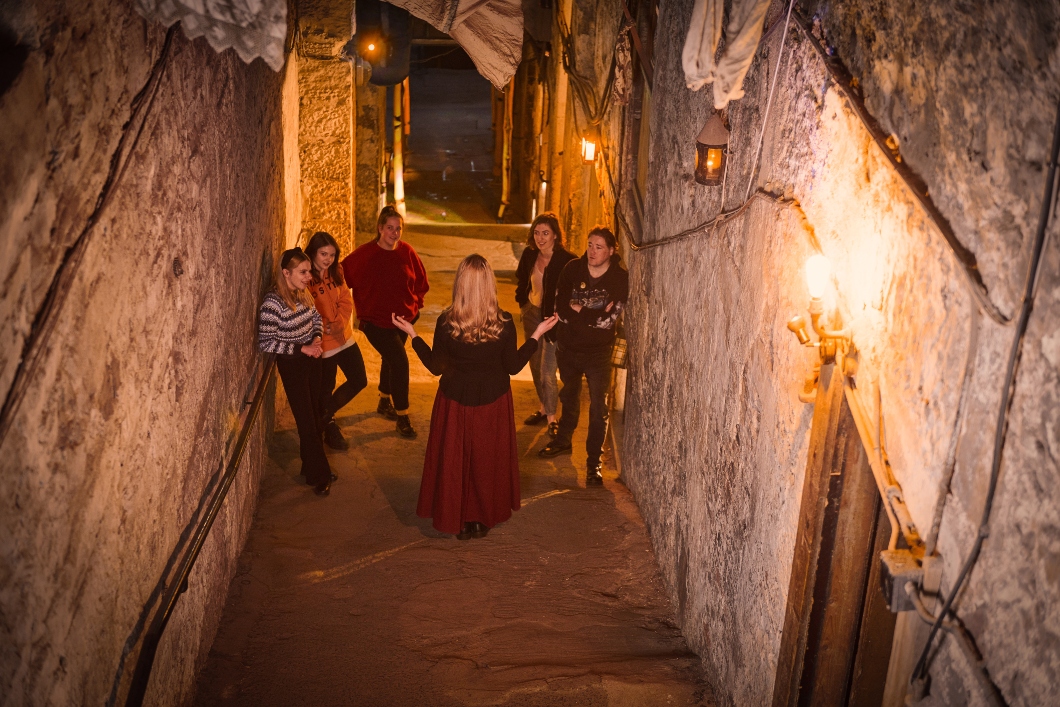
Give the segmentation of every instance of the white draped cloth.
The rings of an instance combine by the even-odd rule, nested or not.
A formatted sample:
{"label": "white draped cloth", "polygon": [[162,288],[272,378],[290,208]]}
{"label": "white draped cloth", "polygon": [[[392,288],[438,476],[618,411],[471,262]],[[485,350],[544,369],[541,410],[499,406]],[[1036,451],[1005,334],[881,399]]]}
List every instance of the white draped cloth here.
{"label": "white draped cloth", "polygon": [[137,9],[142,16],[168,27],[175,22],[181,22],[184,33],[191,39],[204,36],[215,51],[220,52],[230,48],[235,50],[242,60],[249,63],[260,56],[273,71],[280,71],[284,63],[284,44],[287,33],[287,0],[137,0]]}
{"label": "white draped cloth", "polygon": [[[284,43],[287,31],[287,0],[137,0],[138,11],[146,18],[168,26],[179,20],[188,38],[204,37],[217,52],[233,48],[246,63],[260,56],[273,70],[281,71],[284,61]],[[480,73],[498,88],[506,87],[522,59],[523,15],[521,0],[390,0],[390,4],[403,8],[455,39],[470,56]]]}
{"label": "white draped cloth", "polygon": [[728,24],[724,34],[726,42],[722,56],[715,64],[715,57],[722,35],[724,0],[696,0],[682,55],[682,62],[688,88],[695,90],[713,82],[714,106],[718,110],[744,95],[742,84],[756,51],[763,32],[763,25],[771,0],[733,0]]}
{"label": "white draped cloth", "polygon": [[523,29],[523,13],[521,0],[388,0],[391,4],[403,8],[456,40],[469,55],[479,72],[500,90],[506,86],[516,71],[522,57]]}

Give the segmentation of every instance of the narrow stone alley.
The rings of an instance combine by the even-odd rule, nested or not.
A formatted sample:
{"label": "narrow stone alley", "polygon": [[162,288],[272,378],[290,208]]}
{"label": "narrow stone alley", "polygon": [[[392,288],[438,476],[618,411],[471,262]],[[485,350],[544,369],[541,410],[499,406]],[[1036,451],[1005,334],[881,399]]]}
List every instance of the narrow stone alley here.
{"label": "narrow stone alley", "polygon": [[[336,417],[352,448],[328,455],[338,479],[326,500],[312,495],[300,481],[297,436],[290,413],[279,413],[263,479],[258,511],[198,691],[198,705],[697,705],[705,703],[698,658],[688,650],[674,621],[644,525],[630,493],[607,463],[604,488],[584,488],[584,458],[563,456],[547,461],[536,454],[547,436],[543,427],[518,426],[523,508],[483,539],[460,541],[436,531],[415,513],[429,414],[437,382],[412,356],[411,417],[420,434],[414,441],[399,437],[392,423],[375,413],[379,357],[362,338],[370,385]],[[508,242],[417,236],[414,227],[407,238],[422,254],[433,284],[420,322],[432,322],[449,300],[453,266],[469,249],[489,255],[495,268],[515,268]],[[512,382],[517,418],[536,407],[533,385],[526,369]],[[514,312],[514,279],[501,273],[501,306]],[[584,446],[584,425],[573,442]]]}
{"label": "narrow stone alley", "polygon": [[[0,707],[293,707],[569,707],[1038,707],[1060,701],[1060,3],[871,0],[6,0],[0,1]],[[406,344],[412,374],[408,411],[399,331],[427,339],[457,290],[435,353]],[[525,328],[548,341],[506,387]],[[500,307],[517,317],[516,333],[496,319],[486,260],[496,275]],[[433,521],[416,515],[426,458]],[[567,383],[565,406],[543,377],[555,367]],[[380,349],[385,353],[389,399],[379,402]]]}
{"label": "narrow stone alley", "polygon": [[[436,380],[409,350],[411,368],[410,417],[419,434],[413,441],[398,436],[393,423],[376,413],[379,355],[358,331],[370,385],[335,417],[351,446],[348,452],[328,452],[338,478],[325,501],[309,493],[301,482],[297,432],[289,409],[278,412],[255,521],[230,591],[218,635],[198,685],[198,705],[626,705],[705,705],[699,658],[688,649],[673,616],[639,510],[608,457],[603,488],[585,488],[585,453],[544,460],[535,453],[549,440],[544,426],[525,427],[520,421],[538,406],[528,367],[513,379],[523,508],[483,539],[460,541],[437,531],[415,512]],[[415,130],[406,170],[409,211],[404,239],[414,247],[428,269],[431,285],[417,329],[430,342],[435,319],[450,302],[455,267],[469,252],[484,254],[497,274],[501,307],[517,316],[515,271],[528,226],[489,223],[489,204],[496,199],[496,183],[490,176],[489,84],[468,71],[434,70],[427,81],[413,76]],[[575,451],[584,449],[584,423],[573,438]],[[582,418],[586,420],[588,397],[584,390]]]}

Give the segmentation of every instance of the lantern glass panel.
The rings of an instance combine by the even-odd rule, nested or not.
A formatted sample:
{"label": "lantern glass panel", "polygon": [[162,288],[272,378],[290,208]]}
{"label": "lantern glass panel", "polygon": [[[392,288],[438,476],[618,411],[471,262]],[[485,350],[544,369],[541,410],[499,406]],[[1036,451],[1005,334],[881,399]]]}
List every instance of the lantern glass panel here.
{"label": "lantern glass panel", "polygon": [[695,179],[697,183],[708,185],[719,185],[722,181],[726,159],[726,151],[724,146],[714,146],[702,144],[697,142],[696,149]]}

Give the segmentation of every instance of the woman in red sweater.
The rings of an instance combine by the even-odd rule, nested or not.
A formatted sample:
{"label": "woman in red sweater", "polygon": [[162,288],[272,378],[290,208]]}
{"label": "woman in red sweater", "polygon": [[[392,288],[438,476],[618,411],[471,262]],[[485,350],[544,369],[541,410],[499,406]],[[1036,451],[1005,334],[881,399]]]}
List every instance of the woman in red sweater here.
{"label": "woman in red sweater", "polygon": [[352,291],[360,328],[382,358],[379,384],[380,400],[377,412],[396,421],[397,430],[402,436],[411,438],[417,435],[408,418],[409,364],[405,348],[406,334],[391,322],[394,315],[412,323],[417,319],[429,286],[425,268],[412,246],[401,240],[404,219],[393,205],[387,205],[380,213],[377,223],[377,239],[359,247],[342,261],[343,274]]}
{"label": "woman in red sweater", "polygon": [[[339,246],[328,232],[319,231],[310,238],[305,251],[311,261],[313,278],[309,288],[316,308],[322,318],[323,331],[321,365],[322,371],[321,401],[324,441],[329,447],[339,450],[348,450],[348,444],[334,420],[334,414],[352,400],[367,384],[364,362],[352,328],[353,301],[349,290],[345,285],[342,272],[338,262]],[[336,389],[335,385],[339,367],[347,380]]]}
{"label": "woman in red sweater", "polygon": [[517,348],[517,335],[512,316],[498,307],[495,276],[486,259],[474,253],[463,260],[455,273],[452,303],[438,318],[432,347],[416,335],[412,324],[394,315],[392,324],[413,338],[412,346],[427,369],[441,377],[432,414],[417,512],[420,517],[431,517],[435,528],[463,539],[484,537],[491,527],[508,519],[520,506],[518,455],[510,377],[521,370],[537,348],[539,339],[557,323],[558,317],[554,315],[539,323],[523,347]]}

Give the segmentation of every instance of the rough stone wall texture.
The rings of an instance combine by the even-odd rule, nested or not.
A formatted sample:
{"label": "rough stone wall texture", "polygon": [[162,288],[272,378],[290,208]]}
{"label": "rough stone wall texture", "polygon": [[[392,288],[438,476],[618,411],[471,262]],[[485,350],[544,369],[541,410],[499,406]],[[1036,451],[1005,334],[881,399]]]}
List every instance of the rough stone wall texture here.
{"label": "rough stone wall texture", "polygon": [[[279,108],[281,77],[258,60],[247,66],[233,53],[215,54],[204,40],[189,41],[177,31],[155,103],[113,198],[94,230],[52,336],[5,438],[0,443],[0,698],[4,705],[106,704],[122,668],[123,645],[138,635],[135,625],[172,552],[229,449],[257,363],[255,325],[257,305],[283,237],[284,212]],[[165,31],[135,14],[133,1],[42,2],[20,5],[22,39],[32,48],[22,72],[0,99],[0,268],[3,393],[9,392],[18,353],[66,249],[81,231],[99,195],[134,95],[143,86],[164,42]],[[237,479],[166,634],[152,683],[151,703],[178,704],[188,701],[192,676],[211,642],[232,570],[250,521],[263,454],[263,415]]]}
{"label": "rough stone wall texture", "polygon": [[355,164],[353,118],[355,103],[351,64],[337,59],[319,59],[300,57],[299,62],[299,138],[302,193],[302,226],[306,236],[323,229],[336,238],[342,252],[351,252],[354,243],[353,186]]}
{"label": "rough stone wall texture", "polygon": [[[829,78],[821,59],[800,33],[790,31],[754,184],[798,199],[811,228],[805,228],[795,209],[761,197],[726,225],[685,241],[632,255],[624,471],[640,502],[687,638],[703,658],[720,704],[763,704],[770,698],[784,612],[811,412],[795,396],[813,360],[783,325],[792,314],[804,313],[808,297],[800,272],[806,257],[819,248],[832,261],[833,283],[827,300],[852,328],[863,359],[858,381],[875,416],[874,392],[880,387],[888,453],[917,526],[926,535],[932,524],[947,451],[958,433],[957,465],[939,533],[946,591],[974,540],[987,486],[996,409],[1012,330],[980,315],[956,260]],[[1044,168],[1060,85],[1056,5],[995,3],[981,10],[956,1],[915,8],[911,3],[853,1],[816,4],[824,38],[858,78],[867,104],[886,131],[897,133],[903,155],[928,184],[930,193],[958,236],[975,254],[992,298],[1005,313],[1017,308],[1042,197]],[[1010,704],[1033,705],[1055,702],[1060,662],[1059,498],[1060,236],[1055,220],[1016,386],[999,489],[984,552],[956,607],[985,655],[986,667]],[[694,138],[710,113],[710,94],[685,89],[679,58],[691,11],[692,0],[663,3],[656,40],[651,156],[644,238],[654,240],[683,231],[743,203],[782,36],[780,26],[767,35],[745,83],[746,97],[730,105],[731,162],[723,188],[701,188],[692,182]],[[946,640],[932,668],[934,704],[982,704],[982,698],[960,653]],[[963,374],[971,361],[967,414],[955,431]],[[784,20],[777,1],[766,24]]]}
{"label": "rough stone wall texture", "polygon": [[385,202],[386,192],[383,166],[385,147],[386,88],[365,83],[356,86],[356,167],[355,204],[356,246],[374,240],[377,232],[376,226],[378,215]]}

